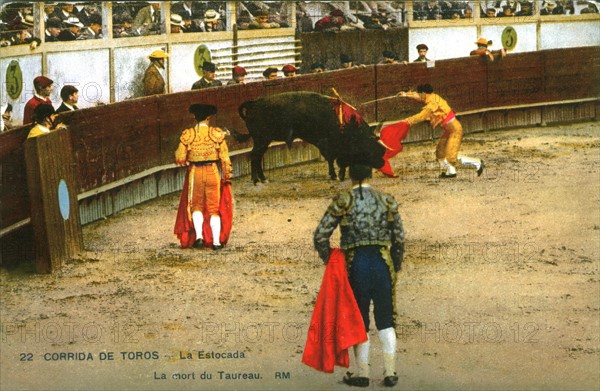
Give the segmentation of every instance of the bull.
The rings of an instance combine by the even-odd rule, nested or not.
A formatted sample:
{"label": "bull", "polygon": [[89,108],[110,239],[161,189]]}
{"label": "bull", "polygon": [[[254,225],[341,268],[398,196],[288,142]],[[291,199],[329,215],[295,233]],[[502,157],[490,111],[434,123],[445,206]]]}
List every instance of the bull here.
{"label": "bull", "polygon": [[251,176],[254,184],[268,181],[263,172],[262,159],[272,141],[284,141],[290,148],[294,139],[298,138],[316,146],[328,163],[330,179],[337,179],[334,162],[340,167],[339,176],[342,181],[345,176],[345,168],[354,163],[365,164],[375,168],[381,167],[384,163],[383,156],[385,149],[379,142],[375,135],[376,127],[369,126],[352,107],[335,98],[311,92],[285,92],[245,102],[239,106],[239,115],[244,121],[248,130],[248,134],[232,133],[236,140],[243,141],[253,138],[253,147],[251,153]]}

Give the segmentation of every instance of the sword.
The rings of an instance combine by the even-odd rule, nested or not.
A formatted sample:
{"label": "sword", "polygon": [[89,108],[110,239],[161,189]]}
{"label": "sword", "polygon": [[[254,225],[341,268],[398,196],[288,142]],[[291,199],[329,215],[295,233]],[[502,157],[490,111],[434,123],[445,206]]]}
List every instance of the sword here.
{"label": "sword", "polygon": [[361,106],[369,104],[380,101],[387,100],[399,97],[398,95],[394,95],[390,96],[373,100],[365,102],[359,104],[359,106]]}

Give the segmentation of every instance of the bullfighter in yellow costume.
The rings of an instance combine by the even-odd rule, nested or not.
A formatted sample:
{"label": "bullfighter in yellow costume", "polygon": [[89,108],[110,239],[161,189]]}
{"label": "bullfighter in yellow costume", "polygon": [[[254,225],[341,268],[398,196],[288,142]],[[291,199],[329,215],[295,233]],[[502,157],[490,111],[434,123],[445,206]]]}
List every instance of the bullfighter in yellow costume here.
{"label": "bullfighter in yellow costume", "polygon": [[209,118],[217,113],[217,107],[210,105],[194,104],[189,107],[190,113],[194,114],[197,122],[193,128],[186,129],[182,132],[179,145],[175,153],[176,164],[180,166],[189,166],[187,180],[183,190],[187,202],[181,204],[180,211],[186,214],[187,220],[192,222],[195,235],[194,247],[209,247],[211,243],[205,243],[203,228],[205,217],[209,218],[210,230],[212,234],[212,248],[217,250],[222,248],[221,221],[220,207],[221,203],[221,177],[218,165],[220,161],[224,184],[228,184],[232,177],[232,167],[225,138],[225,133],[219,128],[209,126]]}
{"label": "bullfighter in yellow costume", "polygon": [[438,125],[441,125],[443,132],[436,149],[436,157],[443,171],[440,178],[453,178],[457,176],[455,164],[458,163],[474,167],[477,171],[478,177],[482,174],[484,167],[483,160],[458,155],[463,135],[463,129],[455,114],[446,101],[441,97],[434,93],[432,86],[428,84],[418,85],[416,92],[400,92],[398,96],[410,98],[426,104],[420,112],[403,120],[407,122],[411,127],[415,124],[426,121],[429,121],[434,130]]}

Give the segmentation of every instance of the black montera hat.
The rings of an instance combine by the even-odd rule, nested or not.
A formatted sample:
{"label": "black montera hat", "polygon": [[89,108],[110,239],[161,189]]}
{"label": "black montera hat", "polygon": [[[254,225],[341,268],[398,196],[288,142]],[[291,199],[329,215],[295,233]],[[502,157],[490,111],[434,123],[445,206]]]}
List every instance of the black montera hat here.
{"label": "black montera hat", "polygon": [[195,115],[197,121],[202,121],[208,117],[217,114],[217,107],[213,105],[203,104],[193,104],[189,106],[189,112]]}
{"label": "black montera hat", "polygon": [[56,113],[52,105],[48,104],[38,104],[40,105],[36,106],[33,112],[32,118],[34,122],[39,124],[41,123],[47,118]]}
{"label": "black montera hat", "polygon": [[372,169],[369,165],[363,164],[351,164],[349,167],[349,174],[350,178],[356,181],[361,181],[365,179],[370,178],[372,175]]}
{"label": "black montera hat", "polygon": [[430,84],[422,84],[417,86],[417,92],[420,93],[424,93],[429,94],[433,93],[434,89],[433,88]]}

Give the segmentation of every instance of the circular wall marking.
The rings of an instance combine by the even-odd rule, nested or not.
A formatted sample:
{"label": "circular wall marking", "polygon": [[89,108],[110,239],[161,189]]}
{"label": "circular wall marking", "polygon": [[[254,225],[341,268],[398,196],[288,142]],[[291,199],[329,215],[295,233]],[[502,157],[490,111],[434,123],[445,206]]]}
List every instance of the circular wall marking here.
{"label": "circular wall marking", "polygon": [[14,60],[9,63],[6,71],[5,78],[6,87],[6,91],[8,95],[11,99],[16,100],[20,97],[23,87],[23,81],[22,72],[18,61]]}
{"label": "circular wall marking", "polygon": [[203,76],[202,65],[206,62],[211,62],[211,55],[210,51],[206,45],[199,45],[195,52],[194,57],[194,65],[196,73],[201,77]]}
{"label": "circular wall marking", "polygon": [[506,27],[503,31],[501,37],[502,45],[504,49],[509,50],[510,50],[514,49],[517,43],[517,33],[515,29],[511,27]]}
{"label": "circular wall marking", "polygon": [[68,220],[70,212],[69,191],[66,183],[62,178],[58,185],[58,198],[60,211],[62,216],[64,220]]}

